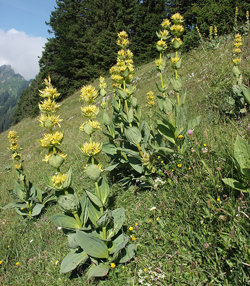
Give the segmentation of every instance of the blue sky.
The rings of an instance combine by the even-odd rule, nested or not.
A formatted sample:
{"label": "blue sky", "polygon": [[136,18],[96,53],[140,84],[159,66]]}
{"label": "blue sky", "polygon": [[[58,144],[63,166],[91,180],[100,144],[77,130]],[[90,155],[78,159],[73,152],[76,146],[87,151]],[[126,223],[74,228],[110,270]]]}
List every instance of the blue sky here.
{"label": "blue sky", "polygon": [[51,12],[55,10],[56,4],[56,0],[0,0],[0,66],[4,64],[10,64],[17,74],[18,72],[27,79],[34,78],[37,73],[39,72],[38,57],[42,55],[43,48],[48,38],[52,36],[46,31],[50,28],[44,23],[49,21]]}

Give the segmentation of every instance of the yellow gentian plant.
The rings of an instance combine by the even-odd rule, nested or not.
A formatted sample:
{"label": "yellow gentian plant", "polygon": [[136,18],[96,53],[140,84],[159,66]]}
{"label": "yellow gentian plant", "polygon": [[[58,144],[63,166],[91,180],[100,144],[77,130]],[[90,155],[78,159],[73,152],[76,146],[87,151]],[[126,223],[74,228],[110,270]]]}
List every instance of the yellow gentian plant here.
{"label": "yellow gentian plant", "polygon": [[10,147],[9,149],[12,153],[12,158],[16,163],[14,166],[16,170],[17,174],[17,180],[14,188],[10,193],[14,198],[19,200],[11,203],[1,208],[4,209],[8,209],[15,208],[16,212],[24,217],[32,218],[40,214],[42,210],[46,203],[50,201],[55,199],[53,195],[51,195],[47,192],[43,192],[36,186],[30,182],[26,180],[26,177],[24,173],[22,156],[20,152],[23,149],[19,146],[17,132],[13,131],[9,131],[8,138],[10,143]]}

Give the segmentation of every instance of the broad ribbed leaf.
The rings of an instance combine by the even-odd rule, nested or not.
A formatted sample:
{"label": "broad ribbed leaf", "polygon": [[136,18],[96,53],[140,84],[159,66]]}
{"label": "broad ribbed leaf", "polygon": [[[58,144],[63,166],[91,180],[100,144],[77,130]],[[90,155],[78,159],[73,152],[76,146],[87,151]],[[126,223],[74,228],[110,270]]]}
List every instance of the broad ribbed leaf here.
{"label": "broad ribbed leaf", "polygon": [[108,264],[100,264],[96,266],[91,269],[88,273],[88,279],[90,279],[92,277],[102,277],[107,275],[109,271],[110,267],[110,265]]}
{"label": "broad ribbed leaf", "polygon": [[97,227],[98,227],[97,222],[97,221],[100,217],[101,215],[100,211],[97,206],[94,205],[88,197],[87,206],[88,216],[92,223]]}
{"label": "broad ribbed leaf", "polygon": [[37,203],[34,208],[33,207],[32,214],[30,215],[35,216],[36,216],[40,214],[44,206],[45,205],[41,204]]}
{"label": "broad ribbed leaf", "polygon": [[236,180],[232,178],[225,178],[221,180],[225,183],[225,184],[230,186],[231,188],[244,192],[250,192],[250,189],[249,189],[245,187],[240,183]]}
{"label": "broad ribbed leaf", "polygon": [[109,194],[109,186],[106,176],[103,176],[101,180],[98,183],[101,199],[103,205],[105,204]]}
{"label": "broad ribbed leaf", "polygon": [[62,214],[58,214],[50,217],[49,218],[56,226],[61,227],[67,229],[78,229],[80,228],[75,219],[74,218],[67,215]]}
{"label": "broad ribbed leaf", "polygon": [[110,238],[117,234],[118,232],[121,228],[125,220],[125,212],[124,208],[119,208],[112,211],[112,215],[114,219],[112,224],[110,225],[108,225],[107,229],[108,237],[106,238]]}
{"label": "broad ribbed leaf", "polygon": [[81,263],[81,264],[85,262],[88,258],[88,256],[86,252],[83,251],[79,253],[72,252],[67,255],[62,262],[61,266],[60,273],[66,273],[73,270],[74,269]]}
{"label": "broad ribbed leaf", "polygon": [[86,193],[89,198],[93,203],[99,207],[103,207],[103,205],[99,197],[96,195],[88,191],[86,191]]}
{"label": "broad ribbed leaf", "polygon": [[245,141],[238,135],[237,136],[234,149],[234,156],[238,163],[240,167],[240,169],[242,173],[243,174],[249,178],[250,178],[250,174],[249,170],[250,166],[250,149],[249,144]]}
{"label": "broad ribbed leaf", "polygon": [[87,233],[81,231],[77,231],[77,238],[80,245],[88,255],[93,257],[96,258],[108,258],[108,249],[106,243],[97,237],[91,234],[87,234]]}

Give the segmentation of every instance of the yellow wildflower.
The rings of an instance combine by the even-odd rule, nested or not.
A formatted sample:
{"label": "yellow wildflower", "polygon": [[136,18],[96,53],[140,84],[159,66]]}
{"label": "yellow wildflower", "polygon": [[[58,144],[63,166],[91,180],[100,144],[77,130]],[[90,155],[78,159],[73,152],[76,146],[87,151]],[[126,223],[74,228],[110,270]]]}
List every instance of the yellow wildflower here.
{"label": "yellow wildflower", "polygon": [[100,123],[98,121],[94,121],[90,120],[86,122],[81,125],[79,129],[81,130],[79,131],[84,131],[84,126],[85,124],[89,124],[94,130],[102,130]]}
{"label": "yellow wildflower", "polygon": [[41,114],[39,118],[38,117],[38,121],[42,124],[39,125],[42,127],[51,128],[55,126],[55,125],[59,125],[57,126],[61,127],[59,122],[63,121],[61,120],[63,119],[59,119],[59,116],[51,115],[47,115]]}
{"label": "yellow wildflower", "polygon": [[181,168],[182,166],[182,164],[178,164],[178,167]]}
{"label": "yellow wildflower", "polygon": [[162,64],[163,60],[162,58],[160,59],[155,60],[156,67],[158,67]]}
{"label": "yellow wildflower", "polygon": [[171,18],[172,22],[175,24],[180,24],[184,22],[184,20],[183,15],[182,17],[179,13],[175,13]]}
{"label": "yellow wildflower", "polygon": [[127,32],[123,30],[124,31],[119,32],[118,34],[118,38],[122,38],[120,39],[124,38],[128,38],[128,36]]}
{"label": "yellow wildflower", "polygon": [[181,59],[178,57],[174,57],[170,59],[172,60],[171,61],[172,65],[174,65]]}
{"label": "yellow wildflower", "polygon": [[160,39],[157,43],[157,45],[163,48],[167,48],[167,45],[165,41],[161,40]]}
{"label": "yellow wildflower", "polygon": [[169,34],[169,31],[165,29],[162,31],[161,29],[159,32],[160,37],[166,39],[166,38]]}
{"label": "yellow wildflower", "polygon": [[133,229],[132,225],[131,227],[130,225],[129,230],[132,231]]}
{"label": "yellow wildflower", "polygon": [[85,155],[90,157],[93,156],[94,156],[100,153],[101,151],[101,143],[91,142],[89,143],[85,143],[81,148],[81,149]]}
{"label": "yellow wildflower", "polygon": [[21,168],[21,163],[19,163],[14,166],[16,170],[22,169]]}
{"label": "yellow wildflower", "polygon": [[[8,135],[8,139],[11,140],[14,140],[15,143],[18,137],[17,134],[17,132],[13,131],[9,131]],[[12,142],[14,141],[10,141]]]}
{"label": "yellow wildflower", "polygon": [[116,264],[114,263],[112,263],[110,264],[111,268],[115,268],[116,266]]}
{"label": "yellow wildflower", "polygon": [[15,151],[13,155],[12,156],[13,159],[18,161],[19,160],[21,159],[21,154],[20,154]]}
{"label": "yellow wildflower", "polygon": [[178,137],[179,139],[183,139],[184,136],[183,135],[179,135]]}
{"label": "yellow wildflower", "polygon": [[174,24],[173,27],[172,25],[170,29],[174,35],[179,36],[184,32],[184,27],[182,25],[178,25]]}
{"label": "yellow wildflower", "polygon": [[242,46],[242,43],[240,42],[235,42],[234,45],[237,49],[238,48]]}
{"label": "yellow wildflower", "polygon": [[93,118],[97,116],[99,112],[99,108],[97,106],[93,105],[90,105],[86,107],[81,107],[81,110],[84,116],[86,117]]}
{"label": "yellow wildflower", "polygon": [[62,143],[64,135],[62,132],[56,131],[55,133],[51,134],[44,134],[44,138],[39,141],[40,145],[43,147],[49,148],[53,146],[58,146]]}
{"label": "yellow wildflower", "polygon": [[220,202],[220,198],[217,198],[217,201]]}
{"label": "yellow wildflower", "polygon": [[242,52],[241,49],[237,48],[233,51],[235,53],[233,54],[238,54]]}
{"label": "yellow wildflower", "polygon": [[15,151],[19,150],[19,146],[18,143],[14,143],[10,145],[10,150]]}
{"label": "yellow wildflower", "polygon": [[168,29],[169,28],[171,24],[169,20],[168,19],[164,19],[162,23],[161,24],[162,27]]}
{"label": "yellow wildflower", "polygon": [[42,102],[39,104],[39,109],[43,112],[50,112],[54,113],[57,112],[61,105],[60,104],[56,104],[56,103],[53,99],[53,101],[49,98],[47,99],[46,99]]}
{"label": "yellow wildflower", "polygon": [[105,78],[101,76],[100,76],[99,80],[100,82],[99,87],[100,89],[104,89],[108,86],[107,85],[105,81]]}
{"label": "yellow wildflower", "polygon": [[63,174],[59,173],[59,174],[53,176],[51,180],[53,182],[53,186],[56,187],[61,187],[61,185],[65,182],[67,175],[68,174]]}
{"label": "yellow wildflower", "polygon": [[83,86],[83,89],[82,87],[81,92],[80,99],[84,100],[87,103],[91,103],[96,99],[98,95],[98,91],[92,86],[90,85],[86,85],[88,86]]}
{"label": "yellow wildflower", "polygon": [[1,261],[0,259],[0,266],[3,262],[2,259]]}
{"label": "yellow wildflower", "polygon": [[19,266],[21,264],[18,262],[16,262],[16,265]]}
{"label": "yellow wildflower", "polygon": [[132,241],[136,241],[137,239],[133,234],[132,239]]}

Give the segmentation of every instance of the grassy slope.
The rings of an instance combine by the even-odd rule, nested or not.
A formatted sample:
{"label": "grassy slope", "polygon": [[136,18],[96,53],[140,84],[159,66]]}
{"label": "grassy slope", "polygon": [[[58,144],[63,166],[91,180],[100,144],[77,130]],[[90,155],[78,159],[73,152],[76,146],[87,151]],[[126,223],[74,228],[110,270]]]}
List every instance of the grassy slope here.
{"label": "grassy slope", "polygon": [[[176,277],[173,281],[168,277],[169,283],[176,285],[183,285],[192,278],[185,277],[189,272],[198,279],[187,285],[200,285],[199,275],[193,272],[201,273],[204,266],[196,261],[198,266],[189,268],[185,271],[180,270],[181,261],[191,261],[191,257],[175,262],[173,250],[175,244],[166,246],[170,234],[176,241],[180,240],[181,234],[185,230],[188,219],[192,219],[183,207],[187,205],[199,214],[199,208],[193,207],[190,197],[194,197],[198,190],[203,189],[201,181],[206,187],[207,174],[198,171],[203,168],[198,161],[194,173],[188,175],[184,168],[175,178],[181,180],[181,177],[190,176],[181,186],[184,195],[182,203],[176,203],[182,195],[178,185],[174,183],[174,176],[169,176],[170,180],[164,191],[160,188],[153,191],[124,192],[114,187],[111,194],[114,207],[125,206],[127,213],[127,226],[139,223],[139,228],[135,234],[138,238],[139,248],[137,258],[123,269],[114,269],[107,280],[92,281],[87,283],[84,276],[77,277],[76,272],[71,275],[73,279],[69,280],[70,275],[59,275],[60,263],[68,252],[67,240],[47,218],[59,210],[53,205],[36,221],[26,221],[22,219],[13,211],[0,211],[0,260],[4,260],[0,267],[0,285],[132,285],[138,285],[138,270],[146,268],[145,275],[153,268],[156,273]],[[201,148],[204,143],[208,144],[211,152],[215,151],[222,158],[232,153],[235,134],[247,135],[244,129],[248,119],[246,117],[234,123],[226,122],[210,109],[207,103],[207,97],[214,89],[211,82],[214,74],[231,75],[231,68],[232,42],[228,41],[220,45],[219,49],[205,52],[200,48],[183,55],[183,67],[179,73],[183,80],[183,84],[187,87],[190,116],[202,115],[202,122],[197,133],[195,141],[197,148]],[[63,101],[59,116],[63,119],[62,128],[65,132],[65,139],[61,149],[68,154],[65,166],[65,172],[71,165],[74,176],[74,185],[81,194],[81,189],[88,188],[88,183],[85,179],[82,171],[85,161],[77,145],[84,143],[84,134],[78,131],[83,120],[80,110],[79,91]],[[18,131],[19,143],[23,148],[24,168],[28,179],[41,187],[45,187],[44,176],[50,174],[53,170],[47,165],[41,161],[45,153],[36,141],[42,137],[43,132],[36,119],[26,119],[11,129]],[[15,174],[8,149],[7,131],[0,134],[0,205],[3,206],[12,200],[8,192],[13,186]],[[146,117],[146,93],[151,90],[158,94],[155,84],[159,79],[154,62],[136,68],[135,78],[137,90],[136,96],[144,109]],[[249,70],[250,57],[248,52],[250,44],[249,37],[244,39],[244,48],[242,65],[241,70]],[[170,162],[166,170],[176,169],[177,163]],[[157,205],[157,212],[154,216],[149,210],[153,205]],[[175,213],[180,219],[178,223],[170,220]],[[173,74],[171,66],[165,71],[169,77]],[[214,161],[207,157],[206,160],[211,163],[210,168],[215,168]],[[161,278],[158,285],[166,285]],[[5,166],[10,166],[11,170],[4,170]],[[160,223],[156,221],[156,217],[160,218]],[[16,266],[15,262],[20,262],[20,266]],[[104,154],[100,160],[105,161]],[[106,141],[102,136],[99,140]]]}

